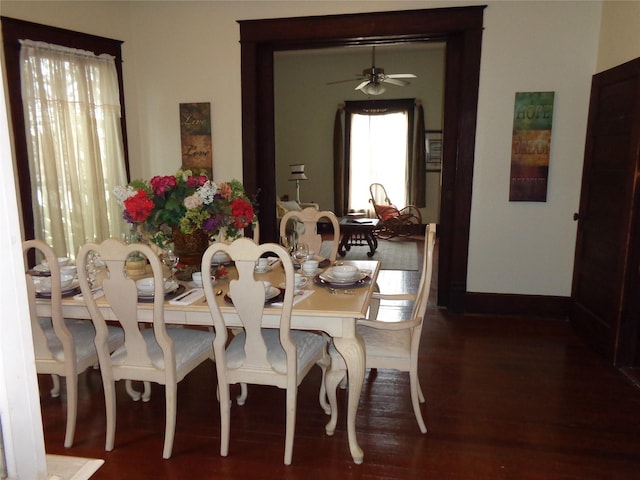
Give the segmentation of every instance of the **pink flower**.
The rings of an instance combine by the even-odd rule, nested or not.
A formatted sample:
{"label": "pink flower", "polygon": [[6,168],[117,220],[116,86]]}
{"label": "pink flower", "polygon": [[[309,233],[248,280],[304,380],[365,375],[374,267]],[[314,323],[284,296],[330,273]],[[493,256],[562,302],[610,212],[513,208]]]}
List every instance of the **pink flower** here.
{"label": "pink flower", "polygon": [[223,198],[227,200],[230,200],[232,196],[232,191],[231,186],[227,183],[221,183],[219,186],[219,195]]}
{"label": "pink flower", "polygon": [[150,184],[155,194],[159,196],[163,196],[168,189],[175,188],[177,184],[175,176],[155,176],[150,180]]}
{"label": "pink flower", "polygon": [[203,204],[203,200],[199,195],[195,194],[190,196],[189,196],[184,199],[184,206],[189,210],[191,210],[200,206]]}

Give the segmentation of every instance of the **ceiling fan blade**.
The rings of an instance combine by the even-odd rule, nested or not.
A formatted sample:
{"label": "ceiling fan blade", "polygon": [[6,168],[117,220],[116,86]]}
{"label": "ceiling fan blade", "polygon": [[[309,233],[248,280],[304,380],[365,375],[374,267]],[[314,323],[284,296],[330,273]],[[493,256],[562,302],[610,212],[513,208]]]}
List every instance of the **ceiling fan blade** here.
{"label": "ceiling fan blade", "polygon": [[410,82],[403,80],[391,78],[385,77],[387,78],[382,79],[382,82],[391,84],[399,86],[405,86],[409,85]]}
{"label": "ceiling fan blade", "polygon": [[365,77],[359,74],[355,76],[355,78],[350,79],[346,79],[335,81],[327,82],[327,85],[350,82],[362,81],[363,77],[364,79]]}
{"label": "ceiling fan blade", "polygon": [[416,78],[418,77],[414,74],[407,73],[405,74],[389,74],[385,76],[388,78]]}
{"label": "ceiling fan blade", "polygon": [[366,80],[362,82],[356,87],[355,86],[355,90],[359,90],[363,88],[367,85],[371,83],[370,80]]}

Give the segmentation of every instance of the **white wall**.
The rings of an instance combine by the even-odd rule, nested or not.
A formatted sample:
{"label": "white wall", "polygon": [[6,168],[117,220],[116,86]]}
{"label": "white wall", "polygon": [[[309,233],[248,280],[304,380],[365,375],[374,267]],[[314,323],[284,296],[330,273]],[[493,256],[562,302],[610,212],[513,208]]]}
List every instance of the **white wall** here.
{"label": "white wall", "polygon": [[[2,453],[6,458],[6,463],[0,462],[6,468],[9,478],[42,480],[46,478],[45,450],[33,348],[31,337],[30,323],[18,213],[15,184],[12,165],[10,135],[7,114],[4,108],[0,113],[0,226],[0,249],[3,253],[2,275],[3,279],[0,291],[0,303],[2,310],[0,318],[0,418],[2,429]],[[0,105],[6,105],[4,87],[4,75],[0,80]]]}
{"label": "white wall", "polygon": [[608,0],[603,3],[602,21],[598,56],[597,71],[600,72],[640,56],[640,1],[636,0],[617,1]]}
{"label": "white wall", "polygon": [[[468,291],[480,292],[570,296],[571,290],[576,224],[571,217],[578,208],[591,77],[595,70],[601,7],[597,2],[553,2],[500,2],[490,4],[486,11],[481,70],[470,239]],[[514,94],[518,92],[554,91],[555,95],[547,199],[544,203],[508,201],[511,139],[513,123]]]}
{"label": "white wall", "polygon": [[[231,2],[19,2],[3,0],[1,14],[125,40],[123,50],[127,117],[133,177],[172,173],[180,164],[178,103],[192,101],[212,102],[214,154],[214,176],[216,180],[242,176],[241,145],[240,46],[237,20],[484,4],[488,4],[485,12],[469,256],[468,290],[478,292],[537,294],[566,296],[570,294],[576,226],[571,217],[578,205],[590,80],[595,71],[601,19],[601,2],[523,1],[459,2],[455,1]],[[547,203],[508,203],[508,193],[513,102],[515,91],[556,91],[548,196]]]}

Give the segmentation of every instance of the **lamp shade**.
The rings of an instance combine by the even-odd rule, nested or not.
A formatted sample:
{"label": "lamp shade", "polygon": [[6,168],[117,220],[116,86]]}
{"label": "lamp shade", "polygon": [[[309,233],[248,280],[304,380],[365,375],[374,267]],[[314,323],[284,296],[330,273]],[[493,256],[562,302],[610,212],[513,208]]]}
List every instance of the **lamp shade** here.
{"label": "lamp shade", "polygon": [[289,180],[306,180],[308,179],[304,172],[305,166],[304,164],[291,164],[290,167],[290,176]]}
{"label": "lamp shade", "polygon": [[378,83],[370,83],[361,89],[361,91],[368,95],[379,95],[385,92],[386,90],[384,86],[382,84]]}

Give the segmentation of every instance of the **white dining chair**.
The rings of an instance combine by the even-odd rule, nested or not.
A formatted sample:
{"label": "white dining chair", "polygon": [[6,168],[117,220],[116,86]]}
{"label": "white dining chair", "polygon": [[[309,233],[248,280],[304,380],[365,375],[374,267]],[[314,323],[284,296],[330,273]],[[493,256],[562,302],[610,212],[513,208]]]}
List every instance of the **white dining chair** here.
{"label": "white dining chair", "polygon": [[252,239],[254,243],[259,244],[260,242],[260,227],[259,222],[260,221],[256,220],[252,229]]}
{"label": "white dining chair", "polygon": [[[78,390],[78,376],[90,367],[98,365],[98,356],[94,342],[96,331],[90,320],[63,319],[61,306],[62,290],[60,280],[61,276],[56,255],[51,247],[41,240],[28,240],[23,243],[23,253],[33,250],[40,251],[49,266],[51,290],[46,295],[51,300],[51,318],[44,318],[36,316],[36,293],[35,277],[27,271],[27,287],[36,370],[40,374],[51,374],[53,383],[51,394],[54,398],[60,395],[60,376],[65,377],[67,412],[64,446],[68,448],[73,445],[77,416]],[[121,328],[109,326],[105,333],[105,342],[107,350],[112,351],[124,343],[124,333]]]}
{"label": "white dining chair", "polygon": [[[298,386],[317,362],[324,370],[328,364],[327,341],[322,335],[311,332],[290,330],[294,293],[294,271],[292,261],[285,249],[279,245],[272,243],[257,245],[248,239],[241,238],[230,244],[216,243],[210,246],[203,256],[202,263],[203,276],[209,276],[213,255],[218,251],[225,251],[235,263],[238,277],[229,282],[228,296],[243,327],[229,342],[226,323],[217,301],[223,297],[217,296],[211,283],[205,282],[204,289],[213,320],[216,335],[214,345],[218,382],[221,423],[220,455],[228,456],[230,433],[230,399],[229,384],[251,384],[270,385],[286,390],[286,426],[284,464],[291,464],[295,431],[297,392]],[[266,290],[263,282],[254,278],[255,261],[265,252],[279,256],[284,272],[284,292],[281,309],[272,312],[280,316],[277,328],[263,328],[262,323],[265,303],[273,293]]]}
{"label": "white dining chair", "polygon": [[[411,398],[414,412],[420,431],[427,433],[420,406],[425,400],[418,378],[418,357],[422,328],[426,312],[431,284],[433,265],[433,253],[435,242],[436,224],[428,224],[425,232],[424,251],[421,277],[416,294],[394,294],[374,293],[368,318],[357,321],[357,331],[362,337],[365,347],[365,367],[372,369],[393,369],[404,372],[409,372]],[[331,410],[331,419],[325,427],[327,435],[333,435],[337,421],[337,405],[336,388],[346,376],[346,366],[342,357],[332,344],[329,349],[331,357],[331,364],[326,376],[326,389]],[[393,320],[377,319],[379,300],[414,300],[411,316],[403,320]]]}
{"label": "white dining chair", "polygon": [[[80,249],[77,262],[81,289],[97,332],[95,340],[102,374],[106,408],[107,427],[105,449],[110,452],[114,447],[116,415],[115,381],[123,379],[154,382],[165,385],[165,430],[163,458],[171,458],[176,422],[177,384],[191,371],[208,359],[213,360],[213,332],[197,329],[166,326],[164,320],[165,285],[162,262],[149,246],[142,244],[128,244],[116,239],[108,239],[100,244],[87,244]],[[90,294],[91,288],[87,276],[82,274],[90,252],[98,253],[108,272],[102,281],[103,298],[113,315],[109,320],[119,322],[125,333],[125,343],[111,354],[106,346],[107,325],[101,307],[105,306],[102,299],[100,307]],[[125,261],[132,252],[139,252],[148,259],[154,281],[152,326],[142,329],[138,309],[138,293],[135,281],[126,275]]]}
{"label": "white dining chair", "polygon": [[297,241],[306,243],[309,247],[309,250],[315,253],[315,255],[320,255],[323,243],[323,236],[317,232],[318,221],[324,219],[328,219],[333,227],[333,242],[327,257],[332,263],[336,260],[340,239],[340,229],[339,220],[333,212],[329,211],[321,211],[313,207],[309,207],[299,211],[291,210],[283,215],[280,225],[280,238],[287,237],[287,226],[288,222],[293,221],[301,222],[304,226],[304,230],[298,236]]}

